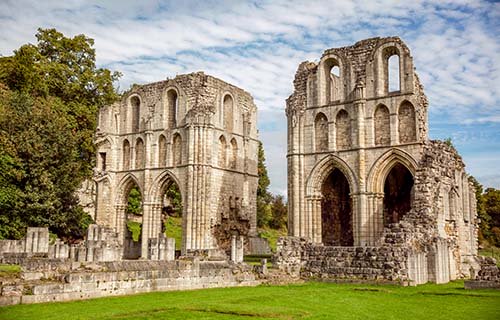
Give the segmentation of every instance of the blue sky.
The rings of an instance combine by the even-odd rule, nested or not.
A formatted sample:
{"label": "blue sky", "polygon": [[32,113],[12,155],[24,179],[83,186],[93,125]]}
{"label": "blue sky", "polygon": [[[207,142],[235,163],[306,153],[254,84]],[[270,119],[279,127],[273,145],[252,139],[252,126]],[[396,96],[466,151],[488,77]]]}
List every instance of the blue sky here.
{"label": "blue sky", "polygon": [[98,65],[124,73],[118,87],[123,91],[133,83],[146,83],[185,73],[201,70],[241,87],[252,94],[259,109],[259,123],[260,137],[264,144],[271,181],[271,192],[286,193],[286,121],[284,113],[285,99],[291,94],[293,77],[299,63],[304,60],[318,61],[324,49],[348,45],[367,37],[399,35],[410,47],[416,68],[430,102],[429,115],[430,139],[444,139],[450,137],[463,157],[468,171],[486,186],[500,188],[500,4],[490,1],[384,1],[173,1],[41,1],[5,0],[0,2],[0,54],[5,56],[24,43],[35,42],[36,28],[54,27],[69,37],[81,33],[94,38]]}

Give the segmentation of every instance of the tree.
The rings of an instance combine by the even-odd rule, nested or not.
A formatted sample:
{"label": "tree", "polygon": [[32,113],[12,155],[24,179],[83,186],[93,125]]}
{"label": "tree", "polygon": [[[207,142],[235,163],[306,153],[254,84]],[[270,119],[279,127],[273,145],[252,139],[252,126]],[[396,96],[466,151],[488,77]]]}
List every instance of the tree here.
{"label": "tree", "polygon": [[479,231],[479,239],[481,240],[487,238],[489,238],[490,234],[490,218],[484,209],[483,192],[483,187],[473,176],[469,176],[469,181],[473,184],[475,188],[476,206],[477,215],[480,220]]}
{"label": "tree", "polygon": [[274,229],[282,229],[286,228],[287,224],[287,206],[283,196],[282,195],[272,196],[272,203],[271,201],[272,211],[272,218],[269,224],[270,227]]}
{"label": "tree", "polygon": [[48,226],[51,231],[64,238],[80,238],[91,219],[80,207],[75,193],[84,179],[91,177],[95,152],[93,142],[98,108],[119,98],[112,84],[120,74],[96,68],[93,41],[81,34],[70,39],[54,29],[39,29],[37,35],[38,45],[26,44],[15,51],[13,56],[0,58],[0,167],[2,171],[0,178],[0,238],[20,238],[26,226]]}
{"label": "tree", "polygon": [[493,188],[487,188],[482,196],[482,201],[483,201],[485,216],[489,217],[489,228],[487,236],[487,240],[493,245],[500,246],[500,190]]}
{"label": "tree", "polygon": [[257,225],[260,227],[268,226],[268,225],[272,218],[271,201],[271,195],[268,191],[268,187],[270,183],[265,162],[265,156],[263,147],[262,142],[259,142],[258,153],[258,177],[257,200]]}

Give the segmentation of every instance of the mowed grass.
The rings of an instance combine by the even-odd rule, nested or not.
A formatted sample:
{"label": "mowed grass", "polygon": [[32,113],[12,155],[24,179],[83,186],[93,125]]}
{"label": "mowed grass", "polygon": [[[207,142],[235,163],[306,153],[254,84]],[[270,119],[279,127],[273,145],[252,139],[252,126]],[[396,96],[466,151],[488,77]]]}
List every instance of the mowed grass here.
{"label": "mowed grass", "polygon": [[19,305],[0,308],[0,319],[129,319],[360,319],[500,319],[500,291],[491,290],[467,291],[463,289],[463,281],[442,285],[424,285],[416,287],[403,287],[384,285],[363,285],[320,283],[309,283],[297,285],[247,287],[169,292],[162,292],[70,302],[32,305]]}

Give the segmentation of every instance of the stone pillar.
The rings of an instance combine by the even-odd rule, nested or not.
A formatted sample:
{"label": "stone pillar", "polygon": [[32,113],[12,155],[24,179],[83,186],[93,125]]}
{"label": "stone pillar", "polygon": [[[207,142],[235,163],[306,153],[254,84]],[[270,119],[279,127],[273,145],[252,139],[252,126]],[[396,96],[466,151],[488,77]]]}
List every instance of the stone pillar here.
{"label": "stone pillar", "polygon": [[166,255],[164,260],[169,261],[174,261],[175,259],[175,238],[166,238],[166,246],[165,251]]}
{"label": "stone pillar", "polygon": [[236,235],[232,235],[231,238],[231,261],[236,261]]}
{"label": "stone pillar", "polygon": [[118,240],[119,244],[123,246],[124,242],[125,231],[126,225],[126,211],[127,205],[123,205],[122,204],[114,206],[116,207],[116,222],[115,229],[118,234]]}

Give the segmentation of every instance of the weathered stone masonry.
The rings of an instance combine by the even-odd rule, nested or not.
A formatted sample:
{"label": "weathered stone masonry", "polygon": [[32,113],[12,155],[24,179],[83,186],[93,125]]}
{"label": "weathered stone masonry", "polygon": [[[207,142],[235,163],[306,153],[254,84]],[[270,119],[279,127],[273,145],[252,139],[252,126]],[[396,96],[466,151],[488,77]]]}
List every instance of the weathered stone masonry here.
{"label": "weathered stone masonry", "polygon": [[229,252],[232,236],[256,235],[257,148],[256,109],[250,94],[234,86],[199,72],[180,76],[168,80],[132,88],[120,102],[102,109],[99,116],[97,143],[99,160],[96,174],[97,188],[96,223],[115,229],[122,244],[126,236],[126,214],[127,196],[132,186],[137,185],[142,193],[143,205],[141,258],[147,258],[148,240],[157,238],[161,232],[163,200],[163,195],[167,187],[173,183],[178,184],[182,197],[183,240],[182,249],[183,254],[196,250],[213,250],[222,249]]}
{"label": "weathered stone masonry", "polygon": [[[477,269],[477,222],[474,190],[464,170],[464,164],[454,149],[442,143],[428,140],[427,99],[415,71],[409,49],[399,38],[374,38],[361,41],[352,46],[326,50],[318,63],[304,62],[299,65],[294,82],[294,92],[287,101],[288,135],[288,171],[289,235],[303,240],[283,240],[276,262],[285,269],[292,269],[298,258],[288,260],[292,251],[303,252],[299,265],[302,273],[317,276],[362,278],[369,279],[407,280],[413,283],[423,283],[428,281],[445,282],[458,277],[469,275],[471,266]],[[390,70],[390,62],[394,57],[397,62]]]}

